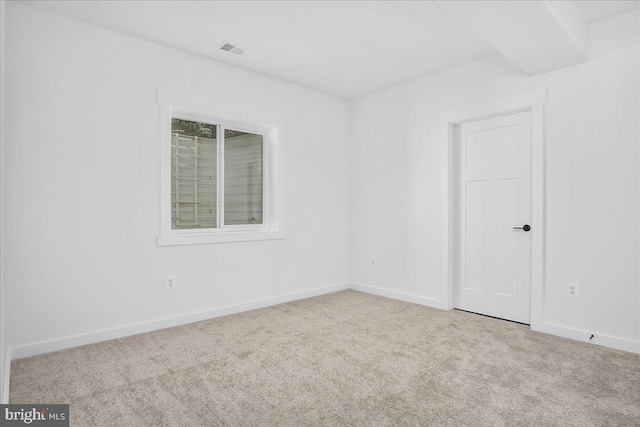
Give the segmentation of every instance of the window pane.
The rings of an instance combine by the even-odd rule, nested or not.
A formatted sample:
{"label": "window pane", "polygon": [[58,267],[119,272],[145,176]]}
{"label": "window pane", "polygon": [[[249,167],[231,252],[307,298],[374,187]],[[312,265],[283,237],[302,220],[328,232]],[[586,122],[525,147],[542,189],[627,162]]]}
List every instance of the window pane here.
{"label": "window pane", "polygon": [[171,173],[172,229],[182,229],[213,228],[217,227],[217,153],[216,126],[208,124],[173,118],[172,123],[172,168]]}
{"label": "window pane", "polygon": [[263,224],[263,136],[230,130],[225,130],[224,157],[224,170],[225,174],[224,183],[224,225]]}

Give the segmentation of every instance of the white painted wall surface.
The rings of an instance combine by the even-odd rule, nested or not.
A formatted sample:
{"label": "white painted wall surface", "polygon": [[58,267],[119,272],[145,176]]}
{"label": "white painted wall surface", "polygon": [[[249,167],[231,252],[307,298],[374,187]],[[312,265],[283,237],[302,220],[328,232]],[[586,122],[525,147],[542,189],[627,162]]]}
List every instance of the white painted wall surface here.
{"label": "white painted wall surface", "polygon": [[[344,100],[219,63],[16,4],[9,4],[7,68],[8,143],[6,149],[6,271],[9,345],[16,347],[231,305],[349,282],[348,185],[348,104]],[[160,167],[159,110],[156,91],[160,87],[286,118],[285,162],[286,240],[163,247],[155,246],[159,230]],[[165,275],[176,274],[177,289],[165,291]]]}
{"label": "white painted wall surface", "polygon": [[[639,64],[637,43],[638,15],[633,12],[594,25],[590,30],[590,41],[595,48],[589,63],[534,77],[525,76],[499,56],[463,66],[355,100],[351,105],[351,276],[352,282],[434,300],[440,299],[440,210],[442,113],[472,104],[542,88],[549,88],[546,108],[546,213],[547,225],[544,321],[567,328],[612,336],[623,341],[639,342],[639,214],[638,183],[639,99],[638,92]],[[566,298],[566,288],[569,281],[580,282],[580,298]],[[375,255],[377,267],[370,265]]]}
{"label": "white painted wall surface", "polygon": [[0,2],[0,404],[8,402],[8,393],[5,375],[9,375],[8,368],[8,362],[6,328],[6,299],[4,295],[4,280],[3,257],[4,228],[2,223],[4,222],[4,211],[5,206],[3,202],[4,196],[3,185],[4,187],[4,167],[5,123],[5,77],[6,63],[5,59],[6,25],[6,2],[2,0]]}

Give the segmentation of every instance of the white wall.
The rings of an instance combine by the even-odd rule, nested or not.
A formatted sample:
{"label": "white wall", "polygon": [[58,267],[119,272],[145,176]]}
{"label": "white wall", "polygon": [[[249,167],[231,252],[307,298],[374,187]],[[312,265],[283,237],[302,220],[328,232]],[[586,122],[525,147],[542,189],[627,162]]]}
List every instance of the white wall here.
{"label": "white wall", "polygon": [[[6,288],[9,345],[16,347],[342,283],[349,282],[348,187],[348,102],[294,85],[20,5],[9,4],[7,75],[9,85],[7,94],[8,120],[6,156]],[[160,163],[159,112],[155,91],[160,87],[208,98],[216,102],[274,114],[286,118],[285,162],[286,240],[164,247],[155,246],[159,230]],[[164,281],[167,274],[176,274],[177,289],[166,292]]]}
{"label": "white wall", "polygon": [[4,282],[3,278],[4,274],[3,262],[4,230],[3,224],[4,220],[4,215],[3,210],[5,206],[3,202],[4,196],[3,185],[4,187],[4,161],[5,127],[5,68],[6,70],[5,51],[6,15],[6,1],[0,0],[0,404],[8,402],[8,391],[6,387],[8,384],[5,377],[8,373],[7,354],[6,326],[5,315],[6,300],[4,294]]}
{"label": "white wall", "polygon": [[[351,107],[351,236],[352,282],[435,300],[440,299],[440,269],[441,113],[470,104],[547,87],[549,101],[546,106],[546,284],[544,298],[544,321],[564,327],[554,331],[571,337],[574,330],[609,336],[608,345],[638,349],[639,331],[639,182],[638,15],[632,13],[591,26],[592,59],[585,64],[534,77],[525,76],[503,58],[498,56],[440,73],[353,101]],[[565,296],[567,281],[580,282],[580,299],[570,299]],[[378,266],[372,267],[371,258],[375,256]]]}

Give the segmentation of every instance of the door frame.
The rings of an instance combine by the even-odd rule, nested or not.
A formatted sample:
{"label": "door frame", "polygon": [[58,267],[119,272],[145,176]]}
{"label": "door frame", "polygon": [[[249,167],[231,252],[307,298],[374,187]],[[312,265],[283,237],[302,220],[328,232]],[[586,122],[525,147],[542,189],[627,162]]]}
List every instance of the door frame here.
{"label": "door frame", "polygon": [[441,265],[440,308],[447,310],[453,310],[454,274],[454,193],[455,183],[454,179],[455,167],[454,149],[456,125],[520,112],[530,112],[532,128],[532,209],[531,295],[531,308],[530,325],[532,330],[540,330],[544,324],[542,318],[543,312],[545,265],[545,159],[544,134],[544,105],[547,101],[546,88],[494,100],[448,112],[442,116],[441,163]]}

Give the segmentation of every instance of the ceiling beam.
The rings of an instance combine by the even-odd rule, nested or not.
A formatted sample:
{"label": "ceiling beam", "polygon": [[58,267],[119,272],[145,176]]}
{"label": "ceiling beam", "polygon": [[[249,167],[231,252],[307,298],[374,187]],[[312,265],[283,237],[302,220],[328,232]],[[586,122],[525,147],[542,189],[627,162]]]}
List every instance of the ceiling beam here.
{"label": "ceiling beam", "polygon": [[573,1],[437,1],[436,4],[474,32],[522,70],[531,76],[579,64],[587,61],[587,25],[582,15]]}

